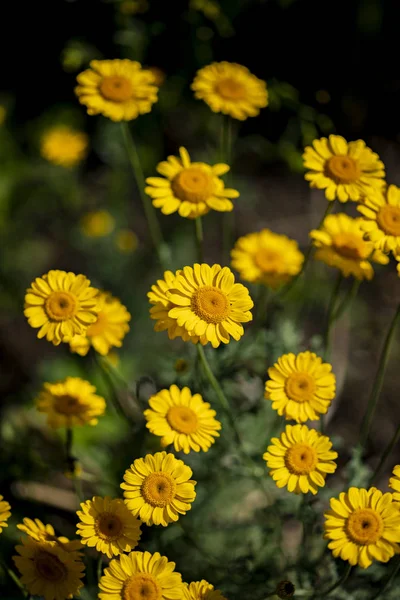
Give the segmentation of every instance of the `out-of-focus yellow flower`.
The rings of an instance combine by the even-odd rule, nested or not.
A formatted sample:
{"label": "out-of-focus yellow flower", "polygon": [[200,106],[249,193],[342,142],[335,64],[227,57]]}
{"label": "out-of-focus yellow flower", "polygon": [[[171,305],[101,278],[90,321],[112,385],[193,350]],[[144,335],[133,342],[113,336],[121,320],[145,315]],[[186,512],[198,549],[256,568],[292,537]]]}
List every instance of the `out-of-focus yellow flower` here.
{"label": "out-of-focus yellow flower", "polygon": [[40,142],[40,150],[42,157],[52,163],[63,167],[70,168],[81,162],[86,157],[89,143],[89,138],[85,133],[76,131],[66,126],[58,126],[46,131],[43,135]]}
{"label": "out-of-focus yellow flower", "polygon": [[387,264],[390,260],[384,253],[374,248],[374,243],[366,240],[361,218],[353,218],[343,213],[328,215],[323,222],[319,230],[311,230],[310,235],[316,248],[315,259],[320,260],[331,266],[339,269],[345,277],[353,276],[360,280],[373,278],[374,272],[371,262],[375,262],[379,264]]}
{"label": "out-of-focus yellow flower", "polygon": [[107,210],[98,210],[89,212],[83,215],[80,220],[80,226],[83,233],[88,237],[103,237],[109,234],[115,228],[115,221],[112,215]]}
{"label": "out-of-focus yellow flower", "polygon": [[303,253],[299,250],[297,242],[288,238],[287,236],[274,233],[267,229],[246,235],[238,239],[231,252],[232,262],[232,267],[237,270],[243,280],[255,283],[261,283],[275,289],[286,283],[301,270],[304,259]]}
{"label": "out-of-focus yellow flower", "polygon": [[134,252],[137,248],[139,243],[136,233],[129,229],[120,229],[116,234],[115,242],[118,249],[123,253],[130,253]]}
{"label": "out-of-focus yellow flower", "polygon": [[119,3],[119,9],[122,14],[127,15],[133,15],[137,14],[144,13],[149,9],[149,4],[147,0],[124,0]]}
{"label": "out-of-focus yellow flower", "polygon": [[71,541],[67,538],[62,536],[56,536],[53,526],[49,524],[45,524],[38,519],[23,518],[23,524],[18,524],[17,528],[33,539],[39,542],[46,542],[52,545],[59,545],[64,550],[68,552],[76,552],[82,547],[80,540],[75,540]]}
{"label": "out-of-focus yellow flower", "polygon": [[400,502],[400,465],[396,465],[393,470],[392,472],[392,476],[389,481],[389,487],[393,490],[393,498],[398,502]]}
{"label": "out-of-focus yellow flower", "polygon": [[226,188],[220,176],[228,172],[230,168],[227,164],[217,164],[213,166],[200,162],[191,162],[187,149],[180,147],[180,157],[169,156],[167,161],[163,161],[157,165],[157,171],[165,177],[150,177],[145,180],[148,185],[144,190],[153,200],[153,205],[167,215],[177,211],[183,217],[196,218],[207,213],[212,209],[218,211],[224,212],[233,210],[233,204],[229,198],[236,198],[240,195],[237,190]]}
{"label": "out-of-focus yellow flower", "polygon": [[11,508],[10,504],[6,501],[4,499],[2,495],[0,495],[0,534],[4,528],[8,526],[7,521],[8,519],[11,515]]}
{"label": "out-of-focus yellow flower", "polygon": [[213,585],[209,583],[205,580],[200,580],[202,581],[192,582],[184,586],[183,600],[226,600],[226,599],[219,590],[215,590]]}
{"label": "out-of-focus yellow flower", "polygon": [[321,435],[318,431],[309,428],[305,425],[287,425],[280,438],[272,438],[271,443],[263,457],[270,469],[269,473],[279,488],[286,487],[289,492],[293,492],[297,494],[310,492],[315,495],[320,487],[324,487],[326,475],[335,472],[337,466],[334,461],[339,454],[331,450],[332,444],[329,437]]}
{"label": "out-of-focus yellow flower", "polygon": [[266,83],[255,76],[244,66],[235,63],[223,62],[213,63],[199,70],[191,86],[196,98],[203,100],[207,103],[213,112],[221,112],[239,120],[244,120],[258,115],[261,109],[268,105],[268,96]]}
{"label": "out-of-focus yellow flower", "polygon": [[357,207],[358,211],[362,214],[361,227],[366,234],[367,239],[372,241],[376,249],[385,252],[391,251],[395,254],[400,253],[400,188],[394,185],[391,185],[384,191],[369,193],[364,197],[362,202]]}
{"label": "out-of-focus yellow flower", "polygon": [[385,167],[378,155],[368,148],[363,140],[348,142],[342,137],[337,135],[330,135],[329,138],[314,139],[313,146],[306,147],[303,155],[304,165],[308,171],[305,175],[305,179],[310,182],[312,188],[324,189],[326,198],[331,202],[337,198],[341,203],[349,200],[358,201],[364,196],[372,191],[382,189],[385,185]]}
{"label": "out-of-focus yellow flower", "polygon": [[155,83],[155,78],[152,72],[142,68],[141,64],[135,61],[114,59],[116,60],[94,60],[90,62],[90,69],[84,71],[77,76],[78,86],[74,89],[80,103],[86,106],[89,115],[101,114],[115,121],[128,121],[136,118],[140,115],[151,111],[152,106],[157,100],[158,89]]}

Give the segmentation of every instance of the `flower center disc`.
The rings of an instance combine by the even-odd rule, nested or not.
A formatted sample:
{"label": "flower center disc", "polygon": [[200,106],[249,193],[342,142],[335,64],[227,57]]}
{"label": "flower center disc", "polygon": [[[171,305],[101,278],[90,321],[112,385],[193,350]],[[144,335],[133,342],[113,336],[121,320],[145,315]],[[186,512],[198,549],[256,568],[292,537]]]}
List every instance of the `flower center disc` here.
{"label": "flower center disc", "polygon": [[88,328],[86,332],[86,337],[92,337],[97,336],[102,334],[106,328],[108,324],[106,313],[100,311],[97,316],[97,320],[92,324]]}
{"label": "flower center disc", "polygon": [[76,415],[82,412],[84,408],[80,402],[78,398],[66,394],[56,397],[55,404],[55,408],[57,412],[66,415]]}
{"label": "flower center disc", "polygon": [[191,306],[196,315],[208,323],[220,323],[230,314],[230,304],[227,296],[218,288],[211,286],[204,286],[196,291],[192,297]]}
{"label": "flower center disc", "polygon": [[387,233],[394,236],[400,236],[400,207],[397,206],[385,205],[379,211],[377,215],[377,219],[378,223],[383,230]]}
{"label": "flower center disc", "polygon": [[370,252],[368,245],[361,239],[349,233],[343,232],[335,235],[333,239],[333,245],[337,253],[346,258],[355,260],[359,260],[367,257]]}
{"label": "flower center disc", "polygon": [[264,248],[257,251],[254,257],[254,260],[256,264],[262,271],[267,272],[274,272],[278,271],[280,267],[282,262],[282,258],[280,254],[272,250]]}
{"label": "flower center disc", "polygon": [[383,530],[383,521],[380,515],[372,509],[366,508],[364,509],[357,509],[348,517],[346,525],[347,532],[350,538],[356,543],[364,545],[375,543],[381,538]]}
{"label": "flower center disc", "polygon": [[180,433],[189,434],[195,432],[197,429],[198,422],[197,417],[194,411],[188,407],[182,406],[172,406],[168,411],[166,417],[169,424],[174,430]]}
{"label": "flower center disc", "polygon": [[118,516],[112,513],[105,512],[100,515],[95,524],[96,532],[100,538],[105,540],[110,541],[114,540],[120,537],[123,527],[122,523]]}
{"label": "flower center disc", "polygon": [[175,496],[176,485],[171,476],[165,473],[158,472],[152,473],[146,477],[142,484],[141,489],[142,494],[146,502],[151,505],[157,507],[164,507],[172,502],[172,501]]}
{"label": "flower center disc", "polygon": [[150,573],[139,573],[132,576],[125,582],[122,593],[123,600],[161,600],[162,596],[162,588],[156,579]]}
{"label": "flower center disc", "polygon": [[77,307],[77,302],[75,297],[71,294],[67,292],[52,292],[45,301],[45,310],[50,318],[56,321],[60,321],[67,320],[75,316]]}
{"label": "flower center disc", "polygon": [[55,556],[49,553],[45,552],[40,552],[34,559],[35,568],[39,576],[44,579],[51,582],[55,582],[59,583],[65,580],[67,576],[67,570],[64,564]]}
{"label": "flower center disc", "polygon": [[286,382],[285,387],[286,394],[290,399],[300,403],[311,401],[315,392],[316,388],[315,380],[307,373],[298,372],[290,374]]}
{"label": "flower center disc", "polygon": [[227,100],[240,100],[244,98],[245,94],[245,88],[242,84],[235,80],[231,78],[226,78],[217,83],[215,89],[218,94]]}
{"label": "flower center disc", "polygon": [[130,99],[133,94],[133,90],[130,81],[123,77],[115,76],[108,77],[104,77],[100,85],[99,89],[102,96],[107,100],[115,102],[124,102]]}
{"label": "flower center disc", "polygon": [[214,190],[214,185],[212,177],[208,173],[201,169],[196,167],[189,167],[179,172],[174,178],[170,184],[175,196],[180,200],[195,203],[203,202],[211,196]]}
{"label": "flower center disc", "polygon": [[287,450],[285,457],[285,464],[289,471],[297,475],[303,475],[308,474],[315,469],[317,462],[317,455],[315,449],[308,445],[301,443],[296,443]]}
{"label": "flower center disc", "polygon": [[358,164],[355,160],[348,156],[332,156],[327,162],[326,168],[328,172],[328,176],[330,175],[339,180],[339,183],[349,183],[358,180],[361,174]]}

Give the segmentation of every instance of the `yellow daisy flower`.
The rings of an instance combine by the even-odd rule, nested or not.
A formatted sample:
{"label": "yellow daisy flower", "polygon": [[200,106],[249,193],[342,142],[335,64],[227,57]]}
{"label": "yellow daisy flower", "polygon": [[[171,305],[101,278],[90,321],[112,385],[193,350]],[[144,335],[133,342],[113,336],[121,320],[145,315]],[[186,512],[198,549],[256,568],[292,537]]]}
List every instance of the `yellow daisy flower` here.
{"label": "yellow daisy flower", "polygon": [[261,283],[275,289],[288,282],[294,276],[300,272],[304,261],[304,255],[299,249],[296,241],[290,239],[286,236],[274,233],[267,229],[246,235],[237,240],[231,252],[232,262],[232,267],[239,272],[242,279],[253,283]]}
{"label": "yellow daisy flower", "polygon": [[199,336],[200,343],[204,345],[210,342],[215,349],[222,343],[228,344],[231,336],[237,341],[245,333],[241,323],[253,320],[250,310],[254,305],[247,289],[241,284],[235,282],[234,276],[228,267],[222,267],[218,265],[196,264],[192,267],[185,267],[176,277],[173,283],[173,287],[168,290],[166,295],[175,306],[169,310],[168,317],[176,320],[178,326],[183,327],[192,335]]}
{"label": "yellow daisy flower", "polygon": [[215,590],[213,585],[204,580],[196,582],[191,582],[190,584],[186,584],[183,589],[183,600],[226,600],[226,599],[219,590]]}
{"label": "yellow daisy flower", "polygon": [[140,525],[140,521],[130,512],[122,499],[111,499],[109,496],[104,498],[96,496],[89,500],[80,504],[82,511],[76,511],[80,520],[77,525],[78,529],[76,533],[82,537],[82,543],[90,547],[95,547],[97,551],[105,554],[110,558],[119,554],[130,551],[137,546],[141,535]]}
{"label": "yellow daisy flower", "polygon": [[393,499],[399,502],[400,502],[400,465],[396,465],[393,470],[392,475],[394,475],[390,478],[389,483],[389,487],[394,490],[393,493]]}
{"label": "yellow daisy flower", "polygon": [[324,514],[326,520],[324,524],[325,533],[324,538],[332,541],[328,544],[335,558],[339,557],[353,565],[358,565],[363,568],[369,567],[374,560],[386,562],[396,554],[400,552],[400,513],[391,493],[383,493],[372,486],[369,490],[352,487],[346,492],[340,493],[339,499],[333,498],[330,501],[331,510]]}
{"label": "yellow daisy flower", "polygon": [[120,559],[113,559],[105,570],[105,574],[101,578],[99,584],[100,589],[99,600],[181,600],[183,591],[181,575],[175,571],[175,563],[169,561],[165,556],[161,556],[158,552],[153,553],[134,551],[127,555],[121,555]]}
{"label": "yellow daisy flower", "polygon": [[3,496],[1,494],[0,497],[0,534],[4,528],[9,526],[8,525],[7,521],[11,514],[11,508],[10,504],[6,501],[5,501]]}
{"label": "yellow daisy flower", "polygon": [[[56,536],[54,528],[49,524],[45,524],[38,519],[32,520],[28,518],[23,518],[23,524],[18,524],[17,528],[25,533],[34,540],[40,542],[46,542],[52,545],[59,545],[64,550],[68,552],[75,552],[82,548],[80,540],[75,540],[71,541],[67,538],[62,536]],[[79,556],[78,552],[77,556]]]}
{"label": "yellow daisy flower", "polygon": [[56,346],[63,342],[68,342],[73,336],[85,333],[88,326],[96,321],[98,311],[97,306],[97,289],[90,287],[90,281],[83,275],[75,275],[74,273],[57,270],[52,270],[41,277],[36,278],[27,291],[25,297],[24,315],[27,317],[29,325],[34,328],[40,328],[37,337],[45,338]]}
{"label": "yellow daisy flower", "polygon": [[395,253],[400,251],[400,188],[394,185],[390,185],[385,192],[377,192],[373,194],[369,194],[364,198],[363,203],[357,206],[358,211],[362,214],[363,218],[360,222],[362,231],[366,233],[367,239],[373,242],[375,248],[386,253],[392,251]]}
{"label": "yellow daisy flower", "polygon": [[87,107],[87,114],[92,115],[101,114],[115,121],[128,121],[136,118],[141,114],[150,112],[153,104],[157,101],[157,95],[158,89],[155,84],[155,75],[149,70],[142,69],[140,63],[126,59],[116,60],[94,60],[90,62],[90,69],[84,71],[77,76],[78,85],[75,89],[79,102]]}
{"label": "yellow daisy flower", "polygon": [[265,398],[272,401],[272,408],[287,419],[302,423],[308,420],[319,420],[319,415],[327,412],[336,391],[336,378],[332,372],[332,366],[328,363],[323,363],[322,359],[312,352],[306,351],[295,355],[291,353],[282,355],[274,365],[268,369],[269,380],[265,383]]}
{"label": "yellow daisy flower", "polygon": [[150,309],[150,318],[157,321],[154,327],[154,331],[167,331],[169,339],[174,339],[179,336],[185,341],[190,341],[195,344],[199,341],[199,337],[192,335],[183,327],[178,325],[176,320],[169,317],[169,311],[177,305],[171,302],[167,294],[169,290],[175,287],[176,276],[182,272],[179,269],[175,274],[170,271],[164,271],[164,279],[158,280],[156,284],[151,287],[151,291],[146,295],[153,306]]}
{"label": "yellow daisy flower", "polygon": [[154,434],[162,437],[161,442],[163,447],[173,444],[176,452],[183,451],[186,455],[192,450],[198,452],[202,450],[206,453],[219,435],[218,431],[222,428],[220,422],[215,419],[216,412],[210,408],[210,404],[203,401],[202,396],[198,394],[193,395],[188,387],[184,387],[181,391],[175,384],[168,389],[162,390],[148,400],[151,408],[144,411],[144,415],[147,421],[147,428]]}
{"label": "yellow daisy flower", "polygon": [[255,76],[245,67],[236,63],[223,62],[215,62],[197,71],[196,76],[191,86],[196,98],[203,100],[207,103],[213,112],[221,112],[239,120],[244,120],[258,115],[261,109],[268,105],[268,95],[266,83]]}
{"label": "yellow daisy flower", "polygon": [[77,377],[67,377],[65,380],[54,383],[45,383],[41,392],[36,400],[36,406],[39,412],[46,413],[48,425],[53,428],[77,426],[87,424],[96,425],[98,421],[97,417],[101,416],[105,413],[106,404],[105,399],[95,394],[96,388],[88,382]]}
{"label": "yellow daisy flower", "polygon": [[32,595],[41,596],[46,600],[63,600],[77,594],[79,589],[83,587],[82,579],[84,575],[84,564],[71,553],[64,550],[57,545],[51,545],[46,542],[39,542],[27,537],[22,540],[23,545],[15,546],[19,556],[14,556],[13,559],[21,575],[21,581]]}
{"label": "yellow daisy flower", "polygon": [[320,260],[328,265],[339,269],[345,277],[352,275],[360,280],[373,278],[374,272],[371,261],[381,264],[387,264],[390,260],[384,253],[374,248],[374,243],[366,241],[361,218],[353,218],[343,213],[334,214],[327,216],[319,229],[311,231],[309,235],[317,249],[314,256],[316,260]]}
{"label": "yellow daisy flower", "polygon": [[126,334],[130,328],[128,323],[132,317],[123,304],[116,298],[106,292],[100,292],[98,296],[98,311],[97,320],[88,327],[84,336],[74,336],[70,342],[70,348],[72,352],[76,352],[82,356],[86,355],[91,345],[99,354],[106,356],[112,347],[122,347],[122,341]]}
{"label": "yellow daisy flower", "polygon": [[298,494],[310,492],[315,495],[320,487],[324,487],[326,475],[335,472],[337,466],[334,460],[339,455],[331,450],[332,444],[329,437],[322,435],[317,431],[309,428],[305,425],[287,425],[280,438],[272,438],[271,443],[263,457],[270,469],[269,473],[276,484],[278,488],[287,487],[288,491]]}
{"label": "yellow daisy flower", "polygon": [[221,163],[213,166],[200,162],[191,162],[187,149],[180,147],[180,158],[169,156],[167,161],[163,161],[157,165],[157,171],[165,177],[151,177],[146,179],[147,186],[144,191],[153,199],[153,205],[167,215],[177,211],[180,216],[193,219],[208,213],[211,209],[224,212],[233,210],[233,204],[229,198],[235,198],[239,197],[239,192],[233,189],[225,188],[224,182],[218,177],[229,171],[229,166]]}
{"label": "yellow daisy flower", "polygon": [[80,220],[80,227],[85,236],[92,238],[103,237],[112,232],[115,226],[115,220],[109,212],[105,210],[98,210],[89,212],[82,216]]}
{"label": "yellow daisy flower", "polygon": [[310,170],[305,174],[305,179],[309,181],[312,188],[324,189],[326,198],[331,201],[337,199],[341,202],[358,201],[364,196],[374,190],[381,190],[385,184],[385,167],[378,155],[368,148],[363,140],[348,142],[342,137],[337,135],[330,135],[328,139],[324,138],[313,141],[313,146],[306,147],[303,156],[305,168]]}
{"label": "yellow daisy flower", "polygon": [[158,452],[153,455],[149,454],[144,458],[136,459],[124,475],[124,483],[120,485],[124,492],[125,502],[130,511],[148,525],[161,525],[166,526],[170,523],[178,520],[180,514],[184,514],[191,509],[191,504],[196,496],[195,488],[196,482],[190,479],[193,471],[182,461],[175,458],[173,454],[162,452]]}
{"label": "yellow daisy flower", "polygon": [[72,130],[71,128],[64,126],[58,126],[46,131],[42,137],[40,145],[40,152],[43,158],[50,162],[60,166],[68,168],[73,167],[80,162],[86,157],[88,149],[89,139],[85,133]]}

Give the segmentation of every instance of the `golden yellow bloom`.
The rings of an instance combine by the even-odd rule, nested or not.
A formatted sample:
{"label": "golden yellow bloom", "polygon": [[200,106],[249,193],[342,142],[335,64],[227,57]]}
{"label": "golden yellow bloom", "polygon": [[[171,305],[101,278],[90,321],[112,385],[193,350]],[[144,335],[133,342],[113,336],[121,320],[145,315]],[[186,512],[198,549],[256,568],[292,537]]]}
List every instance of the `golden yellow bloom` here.
{"label": "golden yellow bloom", "polygon": [[276,589],[275,593],[281,600],[285,600],[293,598],[295,591],[295,587],[293,583],[287,580],[279,582],[279,583]]}
{"label": "golden yellow bloom", "polygon": [[372,486],[369,490],[352,487],[346,492],[340,493],[339,499],[331,498],[330,503],[331,510],[324,514],[326,519],[324,525],[325,532],[324,539],[332,540],[328,545],[335,558],[339,557],[353,565],[358,565],[363,568],[369,567],[374,559],[385,563],[396,553],[400,553],[400,513],[391,493],[383,493]]}
{"label": "golden yellow bloom", "polygon": [[122,229],[117,232],[115,242],[117,247],[121,252],[126,253],[130,253],[136,250],[139,243],[137,235],[133,231],[129,229]]}
{"label": "golden yellow bloom", "polygon": [[198,336],[200,343],[204,345],[210,342],[216,349],[221,343],[229,343],[231,335],[237,341],[245,333],[241,323],[253,320],[250,310],[254,305],[247,289],[241,284],[236,283],[233,274],[227,266],[223,268],[219,265],[196,264],[192,267],[185,267],[175,278],[170,288],[166,292],[167,297],[175,306],[169,310],[168,317],[176,320],[178,327],[184,327],[191,336]]}
{"label": "golden yellow bloom", "polygon": [[[57,537],[51,524],[45,524],[38,519],[32,520],[28,518],[23,518],[23,524],[18,524],[17,528],[25,533],[34,540],[40,542],[46,542],[52,545],[57,545],[67,552],[72,552],[76,553],[82,546],[80,540],[75,540],[71,541],[67,538],[63,536]],[[79,553],[75,555],[79,558]]]}
{"label": "golden yellow bloom", "polygon": [[320,487],[324,487],[327,473],[334,473],[337,466],[334,460],[339,455],[331,450],[332,444],[329,437],[322,435],[317,431],[309,428],[305,425],[287,425],[280,438],[272,438],[271,443],[263,457],[270,469],[269,473],[275,482],[278,488],[287,487],[288,491],[298,494],[310,492],[315,495]]}
{"label": "golden yellow bloom", "polygon": [[296,241],[290,239],[286,236],[274,233],[267,229],[246,235],[237,240],[231,252],[232,262],[232,267],[238,271],[242,279],[254,283],[261,283],[275,289],[286,283],[294,276],[300,272],[304,261],[304,255],[299,249]]}
{"label": "golden yellow bloom", "polygon": [[245,67],[236,63],[223,62],[215,62],[199,70],[191,86],[195,93],[195,97],[205,101],[214,113],[221,112],[239,120],[244,120],[258,115],[261,109],[268,105],[268,95],[266,83],[255,76]]}
{"label": "golden yellow bloom", "polygon": [[393,470],[392,475],[394,475],[390,478],[389,483],[389,487],[394,490],[393,492],[393,496],[394,500],[400,502],[400,465],[396,465]]}
{"label": "golden yellow bloom", "polygon": [[3,496],[1,494],[0,497],[0,534],[4,528],[9,526],[8,525],[7,521],[11,514],[11,508],[10,504],[6,501],[5,501]]}
{"label": "golden yellow bloom", "polygon": [[57,270],[52,270],[41,277],[36,278],[27,291],[25,297],[24,315],[27,317],[29,325],[34,328],[40,328],[37,337],[42,338],[44,337],[55,345],[70,341],[74,335],[84,334],[88,326],[96,321],[98,311],[97,306],[97,289],[90,287],[90,281],[83,275],[75,275],[74,273]]}
{"label": "golden yellow bloom", "polygon": [[13,559],[21,575],[21,581],[26,587],[30,594],[44,597],[44,600],[64,600],[77,594],[83,584],[81,580],[84,575],[84,565],[73,553],[67,552],[57,545],[51,545],[46,542],[39,542],[29,537],[25,537],[22,541],[23,545],[15,546],[19,556],[14,556]]}
{"label": "golden yellow bloom", "polygon": [[124,491],[125,502],[130,511],[148,525],[161,525],[166,526],[170,523],[178,520],[180,514],[184,514],[191,509],[191,504],[196,497],[195,486],[196,482],[190,479],[193,471],[181,461],[175,458],[173,454],[162,452],[158,452],[153,455],[149,454],[144,458],[136,459],[124,475],[124,483],[120,484]]}
{"label": "golden yellow bloom", "polygon": [[36,400],[36,406],[39,412],[46,413],[48,425],[53,428],[77,426],[87,424],[96,425],[98,421],[98,417],[104,414],[106,406],[106,402],[102,397],[95,395],[96,388],[88,382],[77,377],[67,377],[65,380],[54,383],[45,383],[41,392]]}
{"label": "golden yellow bloom", "polygon": [[295,355],[291,353],[282,355],[274,365],[268,369],[269,380],[265,383],[265,398],[272,401],[272,408],[289,420],[294,420],[300,423],[310,420],[319,420],[319,415],[327,412],[336,391],[336,378],[332,372],[332,366],[328,363],[323,363],[322,359],[312,352],[306,351]]}
{"label": "golden yellow bloom", "polygon": [[389,258],[379,250],[375,249],[373,243],[364,239],[365,235],[362,228],[362,218],[353,218],[343,213],[326,216],[320,229],[310,231],[310,235],[316,248],[315,259],[324,262],[328,265],[339,269],[345,277],[352,275],[360,280],[373,278],[374,272],[371,261],[381,264],[389,263]]}
{"label": "golden yellow bloom", "polygon": [[149,399],[150,409],[144,410],[144,415],[147,421],[147,428],[154,434],[162,437],[161,442],[163,447],[173,444],[176,452],[183,451],[186,455],[192,450],[198,452],[202,450],[206,453],[219,435],[218,431],[222,428],[220,422],[215,419],[216,412],[210,408],[210,404],[205,402],[200,394],[193,395],[187,386],[180,390],[175,384],[168,389],[162,390]]}
{"label": "golden yellow bloom", "polygon": [[116,60],[94,60],[90,62],[90,69],[86,70],[78,75],[77,80],[79,85],[75,88],[75,92],[78,97],[80,103],[86,106],[89,115],[101,114],[115,121],[128,121],[136,118],[141,114],[150,112],[153,104],[157,101],[157,94],[158,88],[154,85],[155,78],[151,71],[143,69],[139,63],[135,61],[114,59]]}
{"label": "golden yellow bloom", "polygon": [[174,571],[175,563],[169,561],[165,556],[161,556],[158,552],[153,553],[133,551],[128,555],[121,555],[120,559],[113,559],[105,570],[105,574],[101,578],[99,583],[100,591],[99,596],[100,600],[181,600],[183,591],[181,575]]}
{"label": "golden yellow bloom", "polygon": [[229,198],[236,198],[240,195],[235,189],[225,188],[224,182],[218,177],[229,171],[229,166],[221,163],[213,166],[200,162],[191,162],[187,149],[180,147],[180,158],[173,156],[169,156],[167,161],[163,161],[157,165],[157,171],[165,177],[151,177],[146,179],[147,186],[144,191],[153,199],[153,205],[167,215],[177,211],[180,216],[194,219],[207,213],[212,209],[223,212],[233,211],[233,204]]}
{"label": "golden yellow bloom", "polygon": [[305,179],[309,181],[312,188],[324,189],[326,198],[331,201],[338,199],[341,203],[350,200],[357,201],[367,194],[374,190],[378,190],[384,188],[385,167],[378,155],[368,148],[363,140],[348,142],[342,137],[337,135],[330,135],[329,139],[323,138],[314,141],[312,146],[306,147],[303,155],[304,165],[309,170],[305,175]]}
{"label": "golden yellow bloom", "polygon": [[82,216],[80,222],[80,226],[83,233],[88,237],[101,237],[106,236],[115,228],[115,221],[112,215],[107,210],[98,210],[96,211],[89,212]]}
{"label": "golden yellow bloom", "polygon": [[110,294],[105,292],[100,292],[98,296],[98,311],[97,320],[87,328],[85,336],[75,336],[70,342],[70,348],[72,352],[76,352],[82,356],[86,355],[91,345],[100,354],[106,356],[112,347],[121,347],[123,339],[130,328],[128,323],[132,317],[124,305]]}
{"label": "golden yellow bloom", "polygon": [[131,550],[136,547],[141,536],[140,525],[140,521],[130,512],[122,499],[111,499],[109,496],[104,498],[96,496],[89,500],[80,504],[82,511],[76,511],[80,520],[77,525],[78,529],[76,533],[82,537],[82,543],[90,547],[95,547],[97,551],[106,554],[109,558]]}
{"label": "golden yellow bloom", "polygon": [[369,194],[363,199],[363,203],[357,206],[358,211],[362,214],[363,218],[360,222],[362,230],[366,233],[367,239],[373,242],[375,248],[381,251],[398,253],[400,250],[400,188],[394,185],[390,185],[386,190]]}
{"label": "golden yellow bloom", "polygon": [[204,580],[196,582],[192,582],[184,586],[183,595],[183,600],[226,600],[226,599],[219,590],[215,590],[213,585]]}
{"label": "golden yellow bloom", "polygon": [[40,151],[43,158],[50,162],[60,166],[68,168],[73,167],[84,159],[87,154],[89,142],[88,136],[82,132],[75,131],[66,126],[58,126],[46,131],[42,137],[40,145]]}

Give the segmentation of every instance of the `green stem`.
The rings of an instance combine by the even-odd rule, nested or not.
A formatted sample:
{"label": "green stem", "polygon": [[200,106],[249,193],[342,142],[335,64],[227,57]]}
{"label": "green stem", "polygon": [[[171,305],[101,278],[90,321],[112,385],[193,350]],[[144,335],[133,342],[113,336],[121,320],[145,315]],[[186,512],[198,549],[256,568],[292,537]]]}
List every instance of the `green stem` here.
{"label": "green stem", "polygon": [[98,560],[97,567],[97,581],[99,582],[102,575],[103,558],[102,555],[100,555]]}
{"label": "green stem", "polygon": [[324,598],[329,595],[335,590],[341,586],[348,578],[350,574],[352,569],[352,565],[348,564],[342,576],[329,588],[325,591],[322,591],[320,594],[316,593],[312,598],[312,600],[316,600],[318,598]]}
{"label": "green stem", "polygon": [[155,248],[161,265],[164,270],[167,270],[169,259],[169,251],[168,247],[164,241],[162,233],[155,210],[150,199],[146,194],[144,190],[146,185],[144,176],[138,152],[128,124],[127,122],[122,122],[121,125],[123,137],[128,155],[136,181],[146,218],[153,244]]}
{"label": "green stem", "polygon": [[203,245],[203,230],[202,221],[201,217],[197,217],[195,220],[195,228],[196,238],[197,248],[198,260],[201,265],[204,262]]}
{"label": "green stem", "polygon": [[15,572],[10,568],[1,560],[0,563],[3,568],[9,576],[11,578],[21,591],[25,599],[28,595],[28,593]]}
{"label": "green stem", "polygon": [[263,326],[265,319],[265,315],[267,311],[269,296],[269,289],[260,283],[259,294],[257,299],[256,310],[255,329],[256,331]]}
{"label": "green stem", "polygon": [[350,309],[351,306],[354,300],[357,295],[360,285],[361,281],[357,279],[354,279],[353,283],[349,292],[342,301],[337,308],[333,316],[335,321],[339,319],[346,310]]}
{"label": "green stem", "polygon": [[400,558],[398,555],[395,560],[396,564],[390,575],[383,586],[371,600],[376,600],[381,597],[384,592],[388,590],[396,576],[400,568]]}
{"label": "green stem", "polygon": [[335,319],[335,310],[339,293],[340,288],[343,278],[342,274],[339,273],[334,287],[331,296],[328,308],[324,338],[323,343],[325,361],[326,359],[327,361],[330,353],[330,338],[332,327],[334,323]]}
{"label": "green stem", "polygon": [[387,459],[400,438],[400,424],[396,430],[390,442],[383,453],[379,463],[375,470],[370,479],[369,486],[376,480],[382,469]]}
{"label": "green stem", "polygon": [[116,413],[129,421],[128,417],[121,406],[119,399],[118,391],[115,386],[112,378],[109,372],[102,362],[99,358],[96,352],[91,356],[93,356],[105,384],[108,389],[111,400]]}
{"label": "green stem", "polygon": [[[221,161],[227,163],[231,169],[232,168],[233,146],[233,120],[228,116],[222,115],[221,148],[220,152],[221,156]],[[233,243],[233,237],[235,222],[235,218],[234,211],[223,213],[223,262],[230,263],[230,253]],[[229,174],[227,177],[227,182],[229,179]]]}
{"label": "green stem", "polygon": [[377,371],[369,399],[365,416],[362,423],[360,441],[360,445],[361,449],[364,449],[369,433],[372,421],[379,399],[382,388],[391,345],[395,330],[400,317],[400,304],[399,304],[388,331],[380,357]]}

